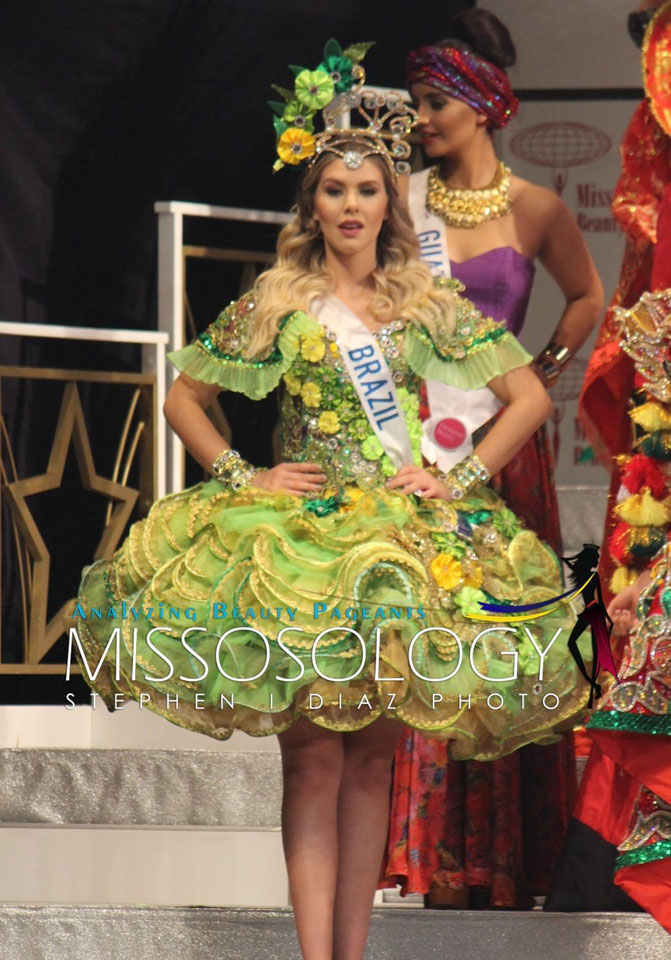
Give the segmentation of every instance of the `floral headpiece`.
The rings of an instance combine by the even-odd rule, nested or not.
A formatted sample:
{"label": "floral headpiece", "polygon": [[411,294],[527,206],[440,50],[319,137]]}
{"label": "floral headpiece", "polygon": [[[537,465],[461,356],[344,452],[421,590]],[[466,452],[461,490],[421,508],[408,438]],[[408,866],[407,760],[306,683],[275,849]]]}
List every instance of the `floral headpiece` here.
{"label": "floral headpiece", "polygon": [[506,73],[486,59],[471,51],[461,47],[443,46],[424,46],[410,53],[407,64],[407,87],[417,83],[424,83],[468,104],[474,110],[485,115],[493,128],[500,129],[507,125],[518,109],[519,102],[514,94]]}
{"label": "floral headpiece", "polygon": [[[387,164],[392,176],[409,173],[410,144],[404,139],[417,121],[417,114],[403,99],[402,94],[392,91],[386,93],[364,88],[365,72],[360,63],[373,43],[353,44],[343,51],[339,43],[333,39],[328,41],[324,49],[324,59],[314,71],[295,66],[290,67],[295,76],[294,91],[273,84],[273,88],[284,100],[268,102],[274,114],[278,158],[273,166],[276,171],[287,165],[295,166],[304,161],[311,165],[321,153],[332,153],[340,157],[349,169],[358,169],[366,157],[378,154]],[[355,110],[364,121],[365,126],[345,127],[341,125],[343,112]],[[324,128],[322,132],[314,133],[315,118],[321,111]],[[357,149],[352,149],[352,141],[356,141]]]}

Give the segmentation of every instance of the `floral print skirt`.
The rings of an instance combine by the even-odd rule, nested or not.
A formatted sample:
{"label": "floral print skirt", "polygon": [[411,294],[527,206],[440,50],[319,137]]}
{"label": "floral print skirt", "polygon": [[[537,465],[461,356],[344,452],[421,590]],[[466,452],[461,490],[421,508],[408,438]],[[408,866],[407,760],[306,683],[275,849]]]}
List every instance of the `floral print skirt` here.
{"label": "floral print skirt", "polygon": [[[466,906],[525,908],[533,906],[533,895],[545,895],[563,844],[576,793],[575,757],[571,733],[550,747],[532,745],[492,762],[448,760],[448,746],[408,729],[399,744],[395,758],[389,838],[379,886],[385,887],[400,885],[403,893],[429,894],[429,903]],[[553,482],[553,461],[544,427],[534,435],[495,480],[493,486],[511,510],[559,554],[561,543],[557,500]]]}

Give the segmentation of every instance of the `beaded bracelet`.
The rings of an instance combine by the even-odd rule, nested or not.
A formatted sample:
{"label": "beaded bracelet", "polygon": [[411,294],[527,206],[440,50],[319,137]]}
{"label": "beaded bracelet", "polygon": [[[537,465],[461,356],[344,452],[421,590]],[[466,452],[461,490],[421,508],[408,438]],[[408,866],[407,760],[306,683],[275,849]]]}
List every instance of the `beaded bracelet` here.
{"label": "beaded bracelet", "polygon": [[446,486],[450,499],[454,500],[463,499],[471,489],[480,483],[487,483],[491,478],[491,472],[474,452],[462,460],[445,473],[436,468],[430,469],[434,476]]}
{"label": "beaded bracelet", "polygon": [[225,449],[214,460],[212,466],[212,472],[216,479],[224,486],[236,491],[250,485],[254,476],[259,472],[257,468],[242,459],[238,451],[231,449]]}

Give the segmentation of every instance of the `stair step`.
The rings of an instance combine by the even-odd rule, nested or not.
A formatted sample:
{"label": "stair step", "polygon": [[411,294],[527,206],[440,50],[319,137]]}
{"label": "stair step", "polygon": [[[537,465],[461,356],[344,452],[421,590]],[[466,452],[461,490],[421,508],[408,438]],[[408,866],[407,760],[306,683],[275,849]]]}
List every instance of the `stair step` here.
{"label": "stair step", "polygon": [[0,795],[0,823],[46,823],[100,825],[178,825],[240,829],[275,829],[280,827],[281,788],[281,760],[278,752],[218,752],[206,750],[102,749],[0,749],[0,767],[3,773],[3,789]]}
{"label": "stair step", "polygon": [[[301,960],[290,910],[118,907],[23,904],[0,904],[0,940],[3,960],[113,960],[123,957],[140,957],[144,960],[214,960]],[[670,960],[671,938],[649,916],[622,914],[559,914],[404,910],[388,908],[374,911],[365,960],[441,960],[463,958],[473,960],[561,960],[630,960],[637,956],[649,960]]]}
{"label": "stair step", "polygon": [[[0,828],[0,901],[95,904],[136,904],[178,906],[184,905],[282,907],[289,905],[288,885],[280,831],[245,831],[150,828],[86,827],[28,825]],[[0,959],[6,959],[0,945]]]}

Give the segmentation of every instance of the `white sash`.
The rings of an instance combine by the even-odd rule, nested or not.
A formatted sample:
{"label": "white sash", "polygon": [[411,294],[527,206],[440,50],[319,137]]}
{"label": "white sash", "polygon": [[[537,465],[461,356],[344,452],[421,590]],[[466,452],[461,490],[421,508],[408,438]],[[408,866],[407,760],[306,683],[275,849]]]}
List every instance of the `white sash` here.
{"label": "white sash", "polygon": [[[422,453],[429,462],[436,463],[444,472],[473,451],[472,433],[491,418],[502,405],[488,387],[466,391],[432,380],[426,380],[426,386],[430,417],[423,422]],[[420,257],[436,276],[451,277],[451,272],[445,223],[438,215],[426,209],[429,168],[410,176],[408,205],[420,246]]]}
{"label": "white sash", "polygon": [[420,247],[420,258],[430,269],[435,276],[451,277],[451,272],[445,225],[442,218],[427,209],[426,202],[428,187],[428,176],[431,168],[427,168],[419,172],[412,174],[409,179],[408,206]]}
{"label": "white sash", "polygon": [[391,373],[384,357],[373,335],[353,312],[333,294],[314,300],[310,306],[310,313],[335,334],[339,349],[358,395],[363,409],[385,451],[396,468],[413,463],[410,441],[405,418],[400,405]]}

